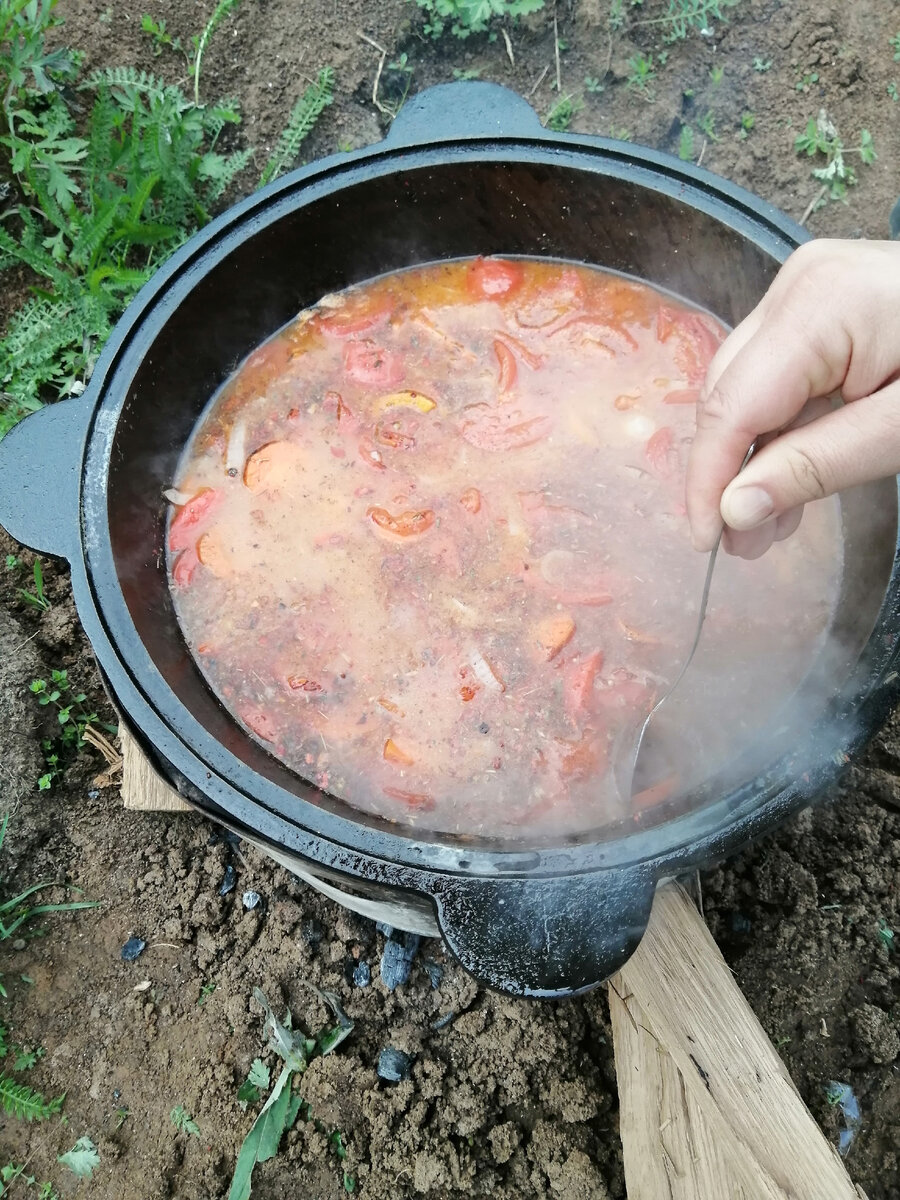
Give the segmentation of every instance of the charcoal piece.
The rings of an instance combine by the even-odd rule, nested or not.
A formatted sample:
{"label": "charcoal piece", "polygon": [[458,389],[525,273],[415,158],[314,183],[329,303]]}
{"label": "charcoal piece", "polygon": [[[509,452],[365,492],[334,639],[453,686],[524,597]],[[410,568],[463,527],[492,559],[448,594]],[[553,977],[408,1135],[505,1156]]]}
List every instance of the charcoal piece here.
{"label": "charcoal piece", "polygon": [[233,891],[236,885],[236,873],[232,865],[228,864],[225,868],[224,875],[219,890],[219,895],[224,896]]}
{"label": "charcoal piece", "polygon": [[315,918],[310,918],[301,922],[301,935],[306,942],[312,947],[316,947],[323,940],[326,931],[322,922]]}
{"label": "charcoal piece", "polygon": [[398,1083],[408,1079],[413,1059],[405,1053],[393,1048],[385,1048],[380,1052],[376,1069],[377,1076],[387,1082]]}
{"label": "charcoal piece", "polygon": [[361,961],[356,966],[352,974],[352,980],[354,985],[358,987],[365,987],[369,985],[371,981],[371,969],[366,961]]}
{"label": "charcoal piece", "polygon": [[133,961],[139,957],[144,950],[146,945],[145,941],[137,937],[131,937],[123,946],[121,950],[121,956],[124,961],[129,962]]}
{"label": "charcoal piece", "polygon": [[422,966],[428,975],[433,988],[438,988],[443,978],[444,970],[442,966],[430,959],[423,959]]}
{"label": "charcoal piece", "polygon": [[418,951],[421,940],[420,935],[397,932],[386,940],[380,963],[380,977],[390,992],[408,980],[415,956]]}

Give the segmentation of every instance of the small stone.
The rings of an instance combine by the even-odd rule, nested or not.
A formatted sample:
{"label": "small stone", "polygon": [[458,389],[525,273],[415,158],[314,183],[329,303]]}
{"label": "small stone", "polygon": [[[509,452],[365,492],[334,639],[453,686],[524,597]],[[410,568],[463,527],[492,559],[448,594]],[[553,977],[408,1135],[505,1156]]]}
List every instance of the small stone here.
{"label": "small stone", "polygon": [[354,985],[358,987],[365,987],[369,985],[371,981],[371,970],[369,966],[365,961],[361,961],[356,966],[352,974],[352,980]]}
{"label": "small stone", "polygon": [[750,933],[752,928],[751,923],[748,918],[738,911],[733,911],[731,915],[731,930],[734,934],[741,935],[746,935]]}
{"label": "small stone", "polygon": [[259,894],[253,890],[248,890],[243,893],[242,901],[244,909],[251,910],[255,908],[259,905],[261,898]]}
{"label": "small stone", "polygon": [[387,1082],[398,1083],[408,1079],[413,1060],[410,1056],[403,1052],[393,1048],[385,1048],[380,1052],[376,1069],[377,1076]]}
{"label": "small stone", "polygon": [[436,1031],[440,1030],[450,1024],[456,1015],[453,1011],[443,1015],[432,1023],[431,1028]]}
{"label": "small stone", "polygon": [[219,890],[219,895],[224,896],[233,891],[236,885],[236,873],[232,865],[228,864],[225,869],[224,875]]}
{"label": "small stone", "polygon": [[129,962],[133,961],[139,957],[146,947],[145,941],[137,937],[131,937],[123,946],[121,950],[121,957],[124,961]]}
{"label": "small stone", "polygon": [[301,937],[311,946],[316,948],[325,936],[325,928],[321,921],[315,918],[310,918],[301,922]]}
{"label": "small stone", "polygon": [[27,944],[25,938],[16,938],[12,943],[12,949],[15,951],[20,951],[26,948]]}

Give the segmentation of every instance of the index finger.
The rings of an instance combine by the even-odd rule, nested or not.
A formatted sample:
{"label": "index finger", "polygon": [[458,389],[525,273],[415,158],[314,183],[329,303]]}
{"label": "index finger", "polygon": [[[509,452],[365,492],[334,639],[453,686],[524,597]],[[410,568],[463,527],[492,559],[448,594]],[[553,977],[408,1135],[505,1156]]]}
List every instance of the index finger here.
{"label": "index finger", "polygon": [[843,372],[837,364],[843,356],[823,353],[816,332],[783,307],[774,319],[771,312],[764,314],[736,353],[728,355],[723,369],[714,361],[698,406],[697,427],[688,462],[686,500],[694,545],[699,550],[711,550],[722,525],[720,507],[723,491],[736,475],[751,444],[758,436],[779,430],[793,420],[810,398],[828,393],[842,381]]}

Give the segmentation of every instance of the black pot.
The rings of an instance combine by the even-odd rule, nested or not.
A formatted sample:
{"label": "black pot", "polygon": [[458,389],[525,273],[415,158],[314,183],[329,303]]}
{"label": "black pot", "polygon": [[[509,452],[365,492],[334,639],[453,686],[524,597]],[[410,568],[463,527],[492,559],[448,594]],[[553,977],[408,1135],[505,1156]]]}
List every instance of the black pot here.
{"label": "black pot", "polygon": [[436,87],[408,102],[383,144],[306,167],[247,199],[197,234],[157,275],[122,317],[84,395],[44,409],[19,425],[0,443],[0,519],[15,539],[70,560],[77,609],[115,699],[153,761],[189,801],[280,852],[301,857],[318,874],[369,898],[400,897],[431,906],[448,947],[468,970],[491,985],[520,995],[557,996],[595,987],[624,962],[641,938],[658,881],[717,858],[771,827],[818,792],[885,716],[894,669],[897,620],[897,489],[894,481],[859,489],[842,500],[845,570],[836,623],[843,649],[828,667],[831,694],[806,729],[773,746],[764,772],[733,773],[726,790],[697,797],[694,808],[648,828],[613,831],[556,845],[462,840],[406,831],[364,816],[291,773],[236,726],[209,691],[187,651],[173,612],[165,575],[163,488],[171,482],[180,450],[212,393],[251,349],[320,295],[398,267],[478,253],[550,255],[622,270],[679,293],[735,324],[758,301],[803,232],[770,206],[708,173],[647,149],[595,138],[547,134],[526,102],[494,84],[468,83]]}

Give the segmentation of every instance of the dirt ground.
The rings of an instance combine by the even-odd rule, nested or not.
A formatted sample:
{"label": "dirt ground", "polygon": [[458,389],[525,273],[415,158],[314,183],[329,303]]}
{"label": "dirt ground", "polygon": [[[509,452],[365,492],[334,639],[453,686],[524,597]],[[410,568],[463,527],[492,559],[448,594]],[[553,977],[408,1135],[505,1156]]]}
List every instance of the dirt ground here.
{"label": "dirt ground", "polygon": [[[5,890],[43,879],[76,883],[100,908],[45,921],[41,936],[4,946],[2,1020],[13,1042],[46,1051],[25,1079],[48,1095],[66,1092],[65,1119],[32,1126],[0,1119],[0,1150],[69,1197],[208,1200],[226,1196],[238,1146],[253,1120],[235,1098],[251,1062],[263,1052],[261,1014],[250,995],[255,985],[309,1031],[324,1025],[328,1014],[302,981],[336,991],[356,1028],[337,1054],[314,1062],[301,1083],[312,1114],[286,1134],[279,1156],[256,1171],[253,1197],[337,1200],[351,1184],[368,1200],[486,1195],[600,1200],[625,1197],[608,1011],[603,991],[565,1003],[522,1003],[483,990],[447,959],[438,943],[423,946],[408,982],[390,993],[377,974],[384,936],[195,817],[125,814],[115,788],[93,786],[101,762],[85,754],[47,794],[35,786],[44,769],[31,679],[61,668],[111,717],[75,614],[63,565],[44,561],[50,611],[31,610],[15,595],[33,558],[2,537],[0,551],[19,554],[26,568],[0,572],[0,716],[4,805],[15,809],[0,868]],[[740,984],[828,1137],[837,1140],[841,1115],[825,1094],[831,1080],[851,1085],[863,1122],[846,1163],[871,1200],[900,1199],[900,947],[878,928],[900,929],[900,720],[895,719],[829,798],[756,846],[701,876],[706,918]],[[664,47],[654,24],[611,32],[608,0],[579,0],[557,6],[561,92],[581,102],[572,130],[616,135],[675,153],[684,121],[694,129],[694,158],[800,218],[820,190],[793,139],[824,106],[849,147],[869,128],[878,155],[844,203],[825,203],[807,221],[815,235],[884,237],[900,184],[900,106],[890,97],[900,69],[888,40],[900,30],[900,9],[879,0],[741,0],[712,34]],[[424,40],[420,10],[404,0],[246,0],[207,51],[203,89],[208,96],[237,95],[246,114],[241,136],[265,155],[306,78],[327,63],[335,68],[336,99],[305,146],[309,158],[380,138],[389,119],[371,103],[379,53],[362,33],[388,50],[378,100],[395,109],[404,94],[467,72],[509,85],[546,117],[557,100],[552,6],[510,28],[511,62],[502,38]],[[190,0],[59,0],[68,43],[86,51],[87,67],[131,62],[178,78],[177,56],[153,57],[139,19],[148,10],[184,39],[201,28],[212,4]],[[97,1144],[102,1166],[83,1186],[55,1161],[84,1134]],[[411,1077],[395,1086],[376,1077],[376,1061],[386,1046],[412,1055]],[[628,59],[653,52],[657,71],[652,100],[628,86]],[[180,1104],[195,1118],[199,1136],[177,1133],[168,1114]],[[630,21],[666,10],[663,2],[631,0]],[[123,962],[120,947],[134,935],[148,944],[137,961]],[[360,960],[371,965],[372,983],[355,987],[351,977]],[[347,1160],[336,1158],[333,1130],[341,1130]],[[263,898],[250,912],[241,903],[248,888]],[[220,894],[229,865],[237,873],[234,890]]]}

